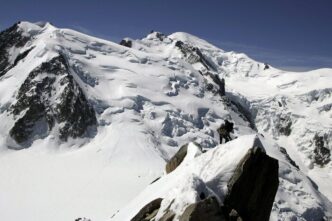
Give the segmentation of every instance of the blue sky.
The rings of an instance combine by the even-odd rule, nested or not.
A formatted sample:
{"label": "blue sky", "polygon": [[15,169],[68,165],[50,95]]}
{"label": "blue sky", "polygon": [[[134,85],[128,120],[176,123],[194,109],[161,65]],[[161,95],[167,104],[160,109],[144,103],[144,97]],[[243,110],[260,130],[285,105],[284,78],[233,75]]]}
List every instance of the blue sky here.
{"label": "blue sky", "polygon": [[0,30],[4,29],[19,20],[36,21],[51,21],[55,26],[71,28],[93,35],[115,41],[119,41],[123,37],[141,38],[153,29],[168,34],[178,31],[188,32],[203,38],[226,50],[233,50],[246,53],[251,57],[262,62],[267,62],[277,67],[288,70],[306,70],[324,67],[332,67],[332,1],[328,0],[116,0],[1,0],[0,15]]}

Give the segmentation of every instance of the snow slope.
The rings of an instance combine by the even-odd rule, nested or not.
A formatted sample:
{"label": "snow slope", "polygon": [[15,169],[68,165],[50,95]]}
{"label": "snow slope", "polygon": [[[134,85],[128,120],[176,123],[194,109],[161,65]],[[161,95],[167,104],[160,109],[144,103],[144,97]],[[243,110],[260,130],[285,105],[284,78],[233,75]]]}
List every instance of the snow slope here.
{"label": "snow slope", "polygon": [[[13,47],[9,49],[10,60],[13,64],[18,54],[30,49],[30,53],[0,78],[0,181],[0,218],[7,221],[26,220],[73,220],[79,217],[88,217],[95,221],[108,219],[117,211],[123,208],[157,177],[162,176],[165,163],[183,144],[194,141],[207,149],[214,148],[220,142],[216,130],[225,119],[235,122],[234,136],[244,143],[242,136],[261,133],[265,136],[269,154],[284,162],[284,168],[279,172],[282,179],[273,210],[272,220],[297,218],[306,220],[309,209],[314,207],[321,212],[331,213],[331,204],[319,191],[332,200],[331,192],[328,188],[331,181],[331,162],[321,168],[315,165],[312,156],[314,148],[312,141],[315,132],[327,137],[327,147],[331,150],[331,98],[330,94],[331,70],[326,69],[303,73],[288,73],[272,68],[264,70],[264,65],[241,54],[226,52],[194,36],[184,33],[175,33],[168,36],[160,35],[155,32],[140,40],[133,40],[132,49],[68,29],[59,29],[49,24],[21,22],[18,28],[31,39],[22,47]],[[9,149],[13,144],[8,132],[17,119],[10,112],[10,106],[16,102],[19,88],[32,70],[60,54],[64,55],[70,68],[70,73],[95,111],[97,120],[97,132],[91,136],[62,141],[55,128],[45,138],[33,137],[30,148],[17,151]],[[273,115],[289,115],[293,123],[291,135],[286,136],[274,131],[276,120]],[[197,55],[184,55],[175,44],[178,40],[199,48],[206,60],[202,62],[197,60]],[[216,93],[218,86],[211,77],[218,75],[226,79],[227,100]],[[302,171],[297,171],[279,151],[279,146],[283,146]],[[314,189],[308,177],[312,178],[318,185],[318,190]],[[278,99],[287,106],[275,106]],[[213,84],[213,90],[206,90],[208,84]],[[170,175],[162,179],[174,182]],[[220,146],[209,153],[218,151]],[[142,205],[136,204],[136,210]]]}
{"label": "snow slope", "polygon": [[[227,184],[233,174],[238,162],[243,158],[249,149],[254,147],[262,149],[272,156],[279,160],[279,180],[280,184],[271,215],[271,220],[320,220],[324,215],[331,217],[331,213],[332,203],[314,189],[311,181],[302,173],[295,168],[284,162],[284,156],[266,143],[264,144],[266,148],[260,142],[259,138],[254,135],[245,135],[225,144],[216,147],[203,154],[199,152],[199,148],[192,143],[188,147],[188,153],[185,159],[175,171],[163,177],[156,182],[150,185],[133,201],[115,216],[113,220],[129,220],[145,205],[155,199],[159,198],[163,199],[161,206],[156,217],[156,221],[164,215],[166,211],[171,210],[176,214],[176,221],[188,205],[200,201],[200,195],[202,192],[206,196],[216,196],[219,202],[223,202],[228,189]],[[181,176],[181,182],[177,181]]]}

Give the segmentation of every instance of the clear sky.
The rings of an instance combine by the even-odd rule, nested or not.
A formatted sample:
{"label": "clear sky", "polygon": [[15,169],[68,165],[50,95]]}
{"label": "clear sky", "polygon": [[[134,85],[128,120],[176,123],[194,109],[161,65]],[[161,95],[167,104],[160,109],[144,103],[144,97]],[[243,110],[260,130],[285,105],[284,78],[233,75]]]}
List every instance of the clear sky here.
{"label": "clear sky", "polygon": [[209,41],[225,50],[232,50],[245,53],[255,59],[286,70],[305,70],[324,67],[332,67],[332,0],[327,0],[0,0],[0,29],[2,30],[20,20],[33,21],[49,21],[58,27],[72,28],[85,33],[115,41],[119,41],[123,37],[141,38],[153,29],[168,34],[178,31],[183,31],[196,35]]}

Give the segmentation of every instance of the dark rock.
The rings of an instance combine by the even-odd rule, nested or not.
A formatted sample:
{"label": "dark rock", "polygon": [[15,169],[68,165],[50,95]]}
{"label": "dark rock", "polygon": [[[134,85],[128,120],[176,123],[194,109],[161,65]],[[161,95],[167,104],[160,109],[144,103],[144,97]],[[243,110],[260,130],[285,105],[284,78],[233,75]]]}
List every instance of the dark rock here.
{"label": "dark rock", "polygon": [[213,89],[213,85],[210,83],[209,82],[206,86],[206,90],[208,91],[212,91]]}
{"label": "dark rock", "polygon": [[[330,150],[325,146],[324,137],[317,134],[314,137],[314,143],[315,147],[314,152],[314,162],[319,165],[322,166],[323,166],[330,162],[332,160],[330,159],[331,155]],[[327,141],[326,142],[327,144]]]}
{"label": "dark rock", "polygon": [[167,174],[173,171],[174,170],[181,164],[187,153],[188,144],[186,144],[182,146],[178,151],[169,161],[166,165],[166,172]]}
{"label": "dark rock", "polygon": [[92,220],[84,217],[82,218],[78,218],[74,220],[76,221],[90,221]]}
{"label": "dark rock", "polygon": [[250,123],[249,125],[253,130],[258,131],[255,123],[256,113],[257,115],[257,110],[251,107],[250,102],[244,98],[238,99],[239,97],[236,96],[231,94],[228,94],[226,98],[228,98],[233,106],[234,111],[236,111],[239,115],[242,118]]}
{"label": "dark rock", "polygon": [[160,207],[162,200],[163,199],[159,198],[152,201],[143,207],[131,220],[132,221],[148,221],[152,219],[157,213]]}
{"label": "dark rock", "polygon": [[266,70],[270,68],[268,64],[266,62],[264,65],[264,70]]}
{"label": "dark rock", "polygon": [[175,46],[180,48],[181,49],[184,44],[182,41],[177,41],[175,44]]}
{"label": "dark rock", "polygon": [[[14,116],[19,116],[24,111],[23,116],[16,121],[13,127],[9,132],[11,137],[19,144],[25,145],[25,147],[29,146],[34,139],[42,138],[48,135],[56,122],[59,123],[59,133],[60,139],[65,140],[69,137],[75,138],[83,136],[87,131],[88,127],[96,124],[95,112],[88,102],[82,90],[70,74],[65,58],[61,54],[47,62],[45,62],[31,72],[20,88],[17,97],[17,102],[10,107],[10,110]],[[61,90],[57,93],[59,87]],[[56,100],[57,102],[51,101]]]}
{"label": "dark rock", "polygon": [[8,70],[13,67],[13,66],[14,65],[9,63],[9,55],[7,51],[9,48],[14,47],[18,47],[16,48],[23,47],[30,39],[30,38],[22,35],[22,31],[20,31],[18,22],[11,27],[5,30],[0,33],[0,77],[7,73]]}
{"label": "dark rock", "polygon": [[121,39],[120,45],[122,45],[126,47],[131,48],[132,46],[132,41],[130,40],[123,39],[122,41]]}
{"label": "dark rock", "polygon": [[183,146],[178,150],[178,151],[169,161],[166,165],[166,172],[167,174],[171,172],[177,168],[181,163],[185,157],[187,153],[188,144],[187,144]]}
{"label": "dark rock", "polygon": [[175,216],[175,215],[172,211],[168,211],[158,220],[161,221],[173,221],[173,220]]}
{"label": "dark rock", "polygon": [[208,197],[206,199],[190,205],[187,207],[181,216],[179,220],[180,221],[225,221],[226,219],[221,210],[218,202],[216,198],[214,197]]}
{"label": "dark rock", "polygon": [[228,184],[228,192],[224,201],[224,205],[229,214],[233,208],[239,213],[243,220],[250,221],[268,221],[269,219],[274,199],[279,185],[278,172],[278,161],[268,156],[259,146],[261,146],[260,142],[257,138],[255,147],[249,150],[237,166],[231,179]]}
{"label": "dark rock", "polygon": [[279,134],[283,135],[288,136],[291,134],[291,130],[292,122],[290,118],[291,117],[280,117],[279,120],[276,125],[276,129],[278,130]]}
{"label": "dark rock", "polygon": [[224,78],[220,79],[218,75],[215,75],[210,72],[207,72],[207,73],[214,82],[215,83],[219,86],[219,90],[218,92],[220,96],[224,96],[226,95],[225,88],[225,82]]}
{"label": "dark rock", "polygon": [[16,66],[18,62],[25,58],[30,52],[34,47],[31,47],[31,48],[27,50],[22,53],[19,54],[16,58],[14,62],[13,66]]}
{"label": "dark rock", "polygon": [[280,152],[284,155],[287,161],[292,165],[298,169],[299,169],[299,166],[294,162],[296,161],[293,161],[287,152],[285,148],[281,147],[279,147]]}
{"label": "dark rock", "polygon": [[162,33],[158,32],[156,32],[156,37],[161,41],[163,41],[166,37],[166,35]]}
{"label": "dark rock", "polygon": [[157,177],[157,178],[153,180],[150,184],[152,184],[158,181],[161,177]]}
{"label": "dark rock", "polygon": [[185,55],[188,62],[191,63],[201,62],[206,68],[208,70],[213,69],[211,70],[217,71],[215,67],[210,60],[207,59],[203,54],[199,48],[195,47],[191,46],[193,45],[185,44],[185,43],[181,41],[177,41],[175,44],[175,46],[179,48],[181,52]]}
{"label": "dark rock", "polygon": [[200,61],[208,70],[211,69],[214,71],[218,71],[217,70],[215,66],[212,62],[211,60],[210,60],[206,57],[205,57],[199,48],[194,48],[196,49],[195,51],[198,56],[199,56],[200,60]]}

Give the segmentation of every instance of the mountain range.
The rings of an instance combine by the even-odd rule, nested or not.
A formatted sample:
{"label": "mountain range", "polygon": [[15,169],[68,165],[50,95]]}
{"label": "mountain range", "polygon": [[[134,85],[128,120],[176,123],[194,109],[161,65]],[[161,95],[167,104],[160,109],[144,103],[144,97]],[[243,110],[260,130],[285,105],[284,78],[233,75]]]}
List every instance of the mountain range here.
{"label": "mountain range", "polygon": [[[125,221],[133,220],[232,220],[230,212],[235,211],[238,215],[237,220],[287,220],[330,220],[332,216],[332,165],[331,161],[332,139],[332,69],[321,69],[304,72],[286,72],[265,63],[256,61],[241,53],[224,51],[202,39],[180,31],[169,35],[153,31],[142,39],[125,38],[119,44],[90,36],[73,30],[57,28],[49,23],[19,22],[0,33],[0,219],[8,221],[111,220]],[[234,123],[234,130],[230,133],[231,141],[221,144],[217,129],[227,121]],[[211,213],[214,218],[196,218]]]}

